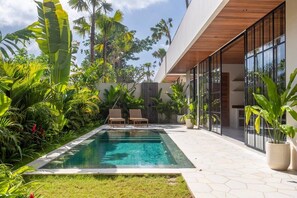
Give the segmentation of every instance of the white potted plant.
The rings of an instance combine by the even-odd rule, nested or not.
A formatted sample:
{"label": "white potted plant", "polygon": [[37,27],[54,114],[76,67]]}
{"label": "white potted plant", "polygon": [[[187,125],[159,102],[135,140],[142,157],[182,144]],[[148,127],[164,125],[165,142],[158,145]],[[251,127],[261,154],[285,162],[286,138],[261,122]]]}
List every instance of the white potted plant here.
{"label": "white potted plant", "polygon": [[[289,166],[290,162],[290,144],[283,140],[287,137],[294,138],[297,128],[283,123],[283,119],[286,112],[287,112],[291,115],[293,119],[297,120],[297,113],[294,109],[297,105],[297,85],[292,87],[292,84],[297,74],[297,68],[291,75],[289,82],[285,90],[281,91],[278,88],[276,83],[272,79],[267,76],[258,74],[266,86],[267,90],[267,96],[260,94],[253,93],[257,105],[245,107],[246,123],[248,125],[252,114],[256,116],[254,124],[255,130],[258,134],[260,132],[261,126],[265,126],[269,133],[270,139],[266,144],[266,155],[268,164],[271,169],[280,170],[287,170]],[[266,123],[261,125],[261,117]]]}

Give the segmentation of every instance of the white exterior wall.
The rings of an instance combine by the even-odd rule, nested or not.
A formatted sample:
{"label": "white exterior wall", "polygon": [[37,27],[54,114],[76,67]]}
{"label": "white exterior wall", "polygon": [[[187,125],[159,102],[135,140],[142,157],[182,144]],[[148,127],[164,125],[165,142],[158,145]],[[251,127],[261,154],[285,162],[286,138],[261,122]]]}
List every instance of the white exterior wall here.
{"label": "white exterior wall", "polygon": [[167,57],[166,55],[163,59],[163,61],[158,70],[156,74],[155,79],[154,81],[158,83],[161,83],[165,77],[167,73],[166,70],[166,61]]}
{"label": "white exterior wall", "polygon": [[164,102],[166,102],[170,100],[169,96],[165,93],[172,93],[171,88],[170,90],[171,83],[159,83],[158,86],[159,91],[162,87],[162,90],[161,97]]}
{"label": "white exterior wall", "polygon": [[[297,58],[297,24],[296,26],[297,20],[297,1],[295,0],[286,0],[286,73],[287,77],[286,75],[287,82],[289,79],[291,74],[297,66],[297,61],[296,56]],[[292,147],[291,169],[297,170],[297,137],[295,136],[294,140],[291,141]],[[287,123],[294,126],[297,126],[297,122],[294,120],[292,118],[288,113],[287,115]]]}
{"label": "white exterior wall", "polygon": [[162,82],[168,72],[172,70],[172,69],[178,62],[193,44],[202,34],[208,26],[229,1],[230,0],[193,0],[189,6],[185,15],[167,52],[166,57],[161,66],[155,78],[155,82]]}

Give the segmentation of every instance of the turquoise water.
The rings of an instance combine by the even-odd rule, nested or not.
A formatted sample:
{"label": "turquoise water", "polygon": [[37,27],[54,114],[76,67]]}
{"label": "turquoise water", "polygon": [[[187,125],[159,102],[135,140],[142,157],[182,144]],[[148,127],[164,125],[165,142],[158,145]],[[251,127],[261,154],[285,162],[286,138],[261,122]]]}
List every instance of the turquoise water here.
{"label": "turquoise water", "polygon": [[164,131],[160,130],[133,130],[104,130],[86,140],[79,145],[75,147],[58,158],[52,161],[43,167],[45,169],[70,168],[133,168],[137,167],[142,168],[152,168],[156,167],[165,168],[194,168],[192,164]]}

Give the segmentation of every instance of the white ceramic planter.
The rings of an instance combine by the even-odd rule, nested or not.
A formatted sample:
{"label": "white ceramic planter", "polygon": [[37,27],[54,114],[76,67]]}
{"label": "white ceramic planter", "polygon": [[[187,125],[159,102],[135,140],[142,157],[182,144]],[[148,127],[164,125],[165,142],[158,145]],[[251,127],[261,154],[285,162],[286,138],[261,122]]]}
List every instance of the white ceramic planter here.
{"label": "white ceramic planter", "polygon": [[187,119],[185,120],[187,129],[193,129],[194,125],[192,124],[191,119]]}
{"label": "white ceramic planter", "polygon": [[182,120],[183,115],[177,115],[177,123],[182,124],[184,124],[185,123],[183,119]]}
{"label": "white ceramic planter", "polygon": [[287,170],[290,164],[290,144],[286,142],[287,143],[275,144],[270,142],[266,142],[266,154],[267,162],[270,168],[275,170],[279,170],[284,171],[282,170]]}

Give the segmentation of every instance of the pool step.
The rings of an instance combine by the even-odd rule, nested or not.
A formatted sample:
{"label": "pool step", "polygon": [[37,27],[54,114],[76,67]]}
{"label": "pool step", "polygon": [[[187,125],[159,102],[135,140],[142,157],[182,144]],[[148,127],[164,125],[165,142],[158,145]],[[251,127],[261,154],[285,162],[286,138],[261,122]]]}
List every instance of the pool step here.
{"label": "pool step", "polygon": [[158,142],[163,140],[159,138],[103,138],[99,140],[102,141],[158,141]]}

